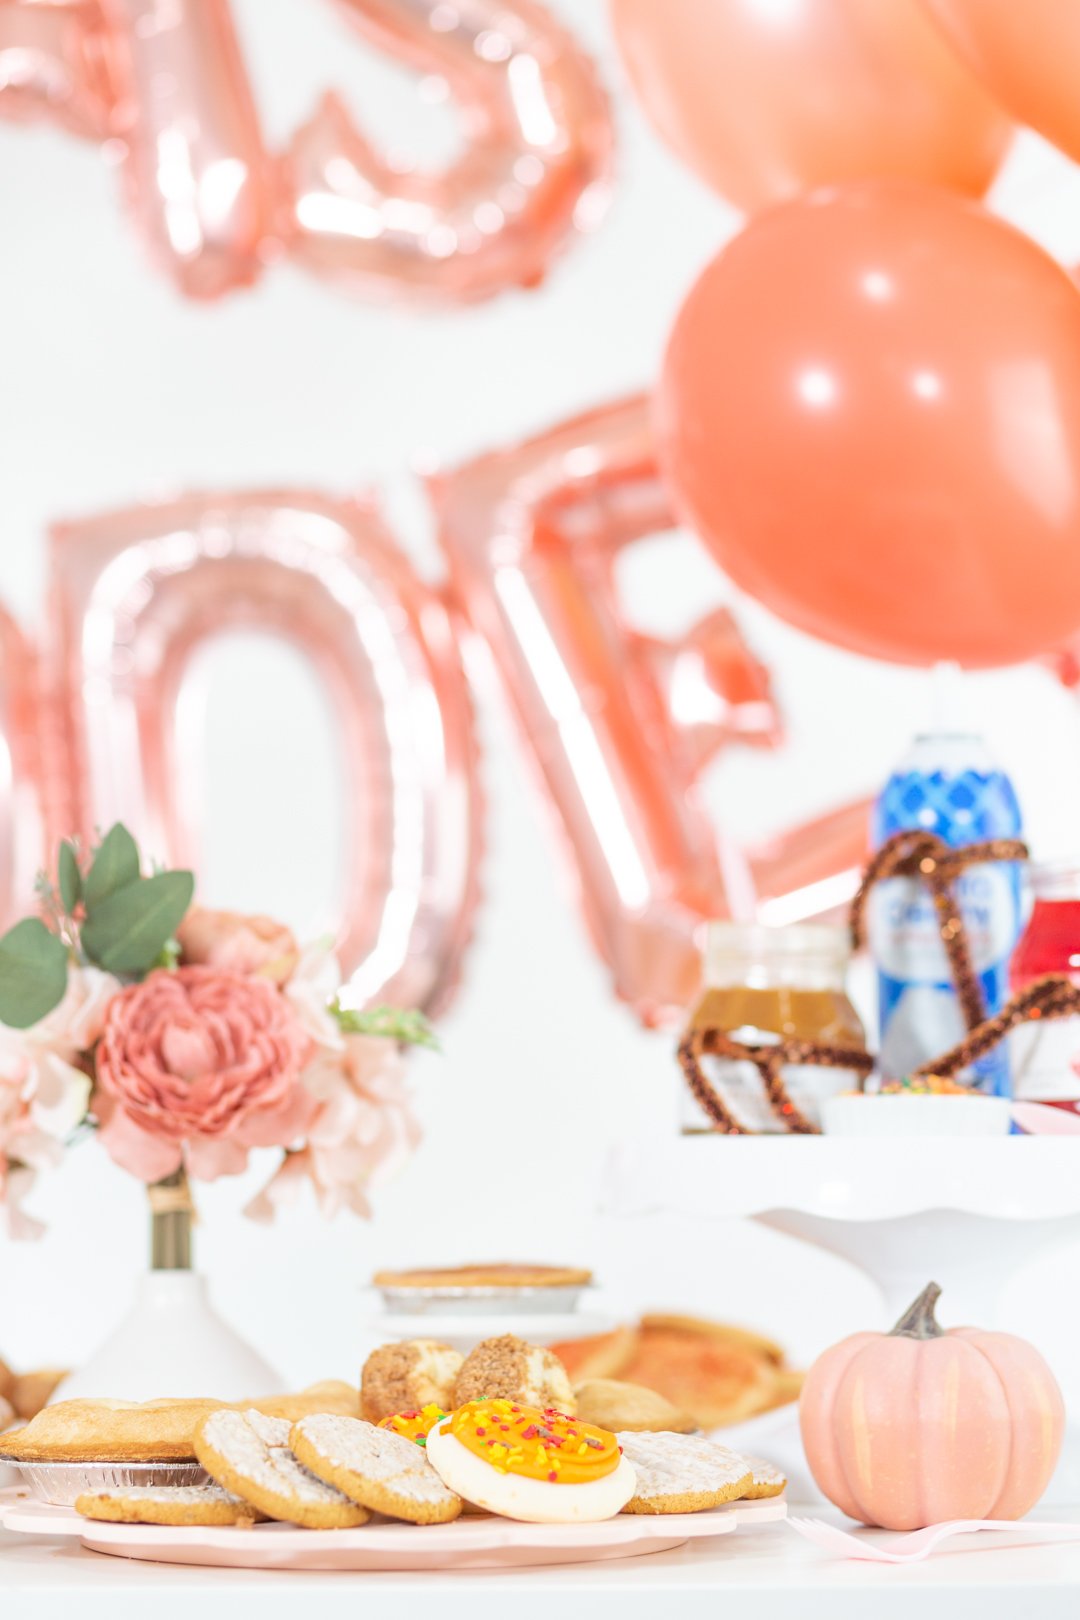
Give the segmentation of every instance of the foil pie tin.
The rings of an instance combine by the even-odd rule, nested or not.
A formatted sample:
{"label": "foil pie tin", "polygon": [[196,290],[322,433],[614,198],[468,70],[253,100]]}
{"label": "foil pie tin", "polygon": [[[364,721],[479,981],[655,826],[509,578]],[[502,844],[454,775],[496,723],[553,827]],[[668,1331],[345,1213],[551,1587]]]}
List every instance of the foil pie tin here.
{"label": "foil pie tin", "polygon": [[188,1486],[204,1484],[209,1478],[199,1462],[32,1462],[5,1457],[0,1452],[0,1463],[18,1471],[20,1484],[26,1486],[39,1501],[59,1506],[73,1506],[78,1496],[84,1493],[119,1491],[132,1487]]}
{"label": "foil pie tin", "polygon": [[488,1315],[495,1312],[509,1316],[563,1314],[575,1311],[586,1284],[561,1287],[539,1286],[472,1286],[448,1285],[403,1287],[381,1286],[378,1290],[388,1310],[394,1314],[421,1317]]}

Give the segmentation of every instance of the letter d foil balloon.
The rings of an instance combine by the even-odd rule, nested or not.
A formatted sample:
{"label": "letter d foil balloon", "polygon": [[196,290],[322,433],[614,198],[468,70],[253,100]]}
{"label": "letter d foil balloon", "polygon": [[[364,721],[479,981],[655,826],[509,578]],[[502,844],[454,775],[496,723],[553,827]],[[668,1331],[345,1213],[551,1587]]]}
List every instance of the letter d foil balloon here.
{"label": "letter d foil balloon", "polygon": [[385,999],[438,1011],[455,986],[477,896],[479,798],[471,708],[449,617],[440,597],[417,579],[369,506],[302,493],[276,491],[187,498],[60,525],[52,531],[53,675],[66,730],[75,800],[55,834],[91,830],[123,818],[146,849],[171,862],[200,868],[198,810],[184,784],[200,778],[200,761],[183,752],[198,743],[177,725],[178,700],[193,653],[209,638],[235,627],[274,631],[301,651],[320,677],[338,728],[338,753],[346,774],[346,852],[338,943],[352,1004]]}

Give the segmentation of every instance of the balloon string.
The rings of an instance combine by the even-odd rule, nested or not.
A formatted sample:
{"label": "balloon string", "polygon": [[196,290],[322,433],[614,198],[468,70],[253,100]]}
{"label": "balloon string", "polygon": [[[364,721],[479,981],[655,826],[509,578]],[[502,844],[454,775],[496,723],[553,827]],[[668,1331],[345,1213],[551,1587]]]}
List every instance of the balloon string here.
{"label": "balloon string", "polygon": [[767,1100],[786,1130],[794,1134],[819,1134],[819,1130],[795,1104],[783,1080],[781,1070],[788,1065],[852,1069],[864,1079],[874,1067],[874,1057],[864,1049],[790,1038],[774,1043],[747,1043],[736,1041],[719,1028],[708,1026],[691,1030],[679,1045],[678,1058],[689,1088],[718,1131],[725,1134],[746,1134],[702,1069],[700,1061],[703,1054],[752,1063],[759,1071]]}
{"label": "balloon string", "polygon": [[858,890],[851,903],[849,919],[853,950],[858,950],[866,943],[866,909],[869,896],[876,884],[895,877],[910,876],[921,878],[929,889],[937,916],[939,932],[946,954],[967,1030],[972,1030],[987,1018],[981,982],[973,966],[967,931],[955,893],[955,881],[969,866],[990,862],[1028,859],[1028,848],[1021,840],[995,839],[953,849],[934,833],[914,830],[897,832],[883,844],[866,867]]}
{"label": "balloon string", "polygon": [[997,1014],[977,1025],[946,1053],[921,1065],[912,1071],[913,1077],[949,1078],[987,1054],[1014,1028],[1023,1022],[1058,1019],[1080,1014],[1080,989],[1067,976],[1047,975],[1034,981],[1009,1000]]}

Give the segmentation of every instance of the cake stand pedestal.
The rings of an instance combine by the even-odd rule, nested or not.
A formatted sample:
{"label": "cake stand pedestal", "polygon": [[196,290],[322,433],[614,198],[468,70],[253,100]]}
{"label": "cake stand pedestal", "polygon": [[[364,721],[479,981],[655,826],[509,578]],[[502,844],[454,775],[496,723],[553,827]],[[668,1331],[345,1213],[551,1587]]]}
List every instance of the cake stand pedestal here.
{"label": "cake stand pedestal", "polygon": [[[1002,1291],[1017,1272],[1063,1243],[1080,1238],[1080,1153],[1074,1139],[1012,1137],[958,1140],[954,1138],[726,1137],[704,1134],[675,1138],[662,1147],[625,1144],[615,1150],[606,1180],[605,1213],[630,1216],[662,1211],[709,1219],[744,1217],[838,1255],[863,1271],[877,1285],[883,1300],[882,1327],[891,1325],[932,1276],[944,1289],[952,1321],[993,1327]],[[1080,1413],[1076,1413],[1068,1427],[1061,1460],[1046,1501],[1080,1501]],[[795,1420],[791,1415],[766,1414],[779,1429]]]}

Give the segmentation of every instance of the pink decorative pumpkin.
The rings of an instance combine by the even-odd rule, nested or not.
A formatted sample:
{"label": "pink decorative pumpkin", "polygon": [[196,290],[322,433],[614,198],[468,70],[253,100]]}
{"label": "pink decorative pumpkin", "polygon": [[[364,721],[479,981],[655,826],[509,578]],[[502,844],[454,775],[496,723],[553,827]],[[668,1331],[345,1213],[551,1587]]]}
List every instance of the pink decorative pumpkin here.
{"label": "pink decorative pumpkin", "polygon": [[801,1398],[800,1417],[804,1448],[815,1481],[830,1501],[855,1520],[902,1531],[957,1518],[1019,1519],[1042,1497],[1058,1459],[1065,1423],[1061,1391],[1040,1352],[1018,1336],[969,1328],[942,1331],[933,1314],[941,1289],[931,1283],[889,1334],[857,1333],[826,1351],[810,1369]]}

